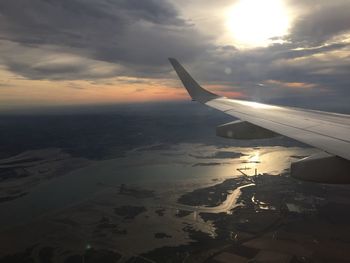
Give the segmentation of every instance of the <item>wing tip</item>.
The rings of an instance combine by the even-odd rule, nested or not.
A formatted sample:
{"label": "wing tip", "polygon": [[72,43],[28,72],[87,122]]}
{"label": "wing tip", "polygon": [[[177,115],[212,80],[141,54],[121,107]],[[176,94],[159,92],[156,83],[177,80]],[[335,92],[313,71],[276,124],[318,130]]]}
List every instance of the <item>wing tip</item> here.
{"label": "wing tip", "polygon": [[177,61],[178,60],[172,57],[169,57],[168,59],[172,66],[175,67],[175,65],[178,65],[180,63]]}
{"label": "wing tip", "polygon": [[185,69],[175,58],[169,57],[168,59],[171,64],[182,82],[184,86],[187,90],[193,101],[194,100],[199,101],[199,102],[204,103],[208,101],[219,97],[219,96],[204,89],[199,85]]}

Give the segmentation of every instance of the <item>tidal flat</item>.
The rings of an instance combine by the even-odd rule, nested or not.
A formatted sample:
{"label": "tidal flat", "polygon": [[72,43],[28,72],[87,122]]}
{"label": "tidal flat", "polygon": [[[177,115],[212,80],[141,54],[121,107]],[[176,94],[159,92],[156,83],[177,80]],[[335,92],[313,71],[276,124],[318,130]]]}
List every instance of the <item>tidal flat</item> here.
{"label": "tidal flat", "polygon": [[[3,227],[1,231],[0,240],[4,245],[0,251],[1,256],[16,255],[37,244],[30,255],[34,255],[43,247],[56,247],[52,257],[59,263],[75,255],[84,255],[87,246],[98,251],[102,250],[113,251],[125,259],[140,256],[165,247],[192,246],[195,242],[204,246],[203,239],[213,244],[218,241],[221,227],[213,220],[208,219],[206,215],[233,214],[242,204],[240,197],[243,190],[237,188],[253,184],[252,179],[255,169],[262,173],[270,173],[277,177],[287,168],[292,155],[307,155],[314,151],[314,149],[293,147],[263,147],[259,148],[227,147],[223,148],[199,144],[177,144],[170,147],[152,147],[152,151],[142,150],[136,148],[127,153],[125,157],[90,162],[86,166],[73,170],[62,176],[56,177],[32,188],[27,195],[1,205]],[[200,159],[209,163],[213,161],[222,163],[222,166],[194,167],[200,153],[205,153],[206,159]],[[277,154],[281,156],[278,162],[268,165],[269,158]],[[243,176],[237,169],[244,168],[248,176]],[[238,158],[229,159],[230,152],[240,153],[233,155]],[[260,163],[250,160],[258,155]],[[227,152],[227,154],[215,154],[218,152]],[[198,194],[204,198],[198,198]],[[178,200],[188,200],[183,202]]]}

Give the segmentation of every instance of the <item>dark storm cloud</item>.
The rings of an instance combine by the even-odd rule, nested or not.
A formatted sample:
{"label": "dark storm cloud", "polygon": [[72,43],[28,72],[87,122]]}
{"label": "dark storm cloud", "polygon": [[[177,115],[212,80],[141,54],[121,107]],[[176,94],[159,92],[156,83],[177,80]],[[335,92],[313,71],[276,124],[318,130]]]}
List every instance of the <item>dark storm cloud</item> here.
{"label": "dark storm cloud", "polygon": [[[204,37],[200,36],[185,20],[181,19],[176,9],[168,1],[145,0],[140,1],[128,0],[88,0],[84,1],[74,0],[55,1],[51,0],[17,0],[0,2],[0,35],[2,40],[10,41],[20,44],[23,51],[26,47],[35,48],[43,48],[43,54],[48,53],[46,47],[49,46],[52,53],[68,52],[100,61],[122,64],[129,70],[129,74],[143,76],[160,72],[160,67],[167,63],[166,58],[170,55],[191,59],[201,52],[209,45]],[[8,68],[26,77],[35,79],[42,78],[65,78],[65,72],[69,76],[85,70],[86,64],[76,64],[66,67],[62,64],[34,68],[29,65],[33,60],[33,56],[22,56],[13,54],[18,57],[14,59],[4,56],[0,58]],[[40,55],[34,61],[42,59]],[[76,74],[77,78],[81,78],[81,74]]]}
{"label": "dark storm cloud", "polygon": [[[91,81],[116,76],[159,78],[169,77],[169,73],[174,74],[167,62],[167,57],[174,56],[183,62],[186,66],[202,83],[221,84],[234,87],[253,98],[281,96],[297,93],[295,89],[279,88],[266,84],[270,79],[282,82],[314,83],[315,88],[302,90],[301,95],[326,97],[322,92],[326,89],[330,93],[345,97],[349,95],[349,57],[345,58],[326,54],[338,52],[350,53],[349,42],[342,41],[342,34],[350,31],[350,0],[290,0],[289,4],[297,10],[298,16],[286,38],[287,42],[266,47],[246,50],[239,50],[232,45],[216,45],[215,39],[207,37],[200,33],[195,24],[185,19],[169,0],[30,0],[14,0],[12,1],[0,1],[0,55],[0,63],[12,71],[29,79],[87,79]],[[203,2],[197,2],[199,8],[204,8]],[[256,85],[265,82],[264,86]]]}
{"label": "dark storm cloud", "polygon": [[184,22],[177,18],[176,10],[169,4],[163,1],[157,3],[153,0],[142,0],[138,6],[135,1],[117,0],[88,0],[84,1],[76,0],[63,0],[59,1],[51,0],[34,0],[30,1],[22,0],[16,0],[14,1],[4,1],[0,2],[0,18],[1,22],[0,27],[3,37],[25,43],[34,43],[65,44],[75,46],[88,46],[91,40],[93,45],[101,41],[110,39],[114,40],[113,34],[123,33],[126,26],[140,20],[161,24],[181,24]]}
{"label": "dark storm cloud", "polygon": [[[285,43],[283,44],[277,44],[264,48],[258,48],[251,50],[243,50],[232,52],[215,52],[215,57],[209,62],[203,64],[201,60],[191,66],[190,69],[201,83],[221,84],[225,86],[226,91],[238,91],[244,94],[250,99],[263,102],[283,104],[329,110],[330,111],[340,111],[346,109],[349,113],[350,109],[348,101],[350,96],[349,84],[350,82],[349,72],[350,66],[349,59],[341,58],[334,54],[327,54],[331,52],[350,54],[350,44],[340,43],[304,49],[300,48],[294,43]],[[300,89],[293,86],[294,83],[300,86]],[[273,80],[277,82],[269,82]]]}
{"label": "dark storm cloud", "polygon": [[334,44],[326,45],[314,47],[299,49],[294,49],[296,45],[295,44],[291,45],[283,45],[279,46],[280,52],[277,51],[274,55],[276,58],[280,59],[282,58],[289,59],[305,57],[332,51],[340,50],[349,46],[350,46],[350,44],[348,43],[336,43]]}
{"label": "dark storm cloud", "polygon": [[[241,65],[257,62],[265,63],[284,58],[295,58],[323,52],[332,49],[342,48],[342,44],[335,44],[325,47],[312,47],[345,30],[348,25],[349,17],[345,11],[349,10],[347,1],[337,1],[331,6],[325,3],[317,6],[310,12],[304,14],[293,27],[289,38],[292,44],[276,45],[271,48],[254,50],[249,53],[237,54],[235,47],[229,45],[216,47],[183,20],[177,10],[168,1],[148,0],[139,1],[135,0],[64,0],[60,1],[48,0],[17,0],[0,2],[0,32],[1,38],[17,42],[25,46],[29,44],[33,46],[50,45],[56,46],[58,51],[72,52],[93,59],[122,64],[130,69],[130,74],[139,76],[156,75],[164,72],[160,68],[165,65],[167,56],[174,56],[186,61],[190,61],[201,54],[207,60],[215,59],[222,54],[232,59]],[[40,78],[45,76],[49,78],[53,73],[57,79],[67,73],[77,73],[77,78],[82,77],[78,73],[85,70],[86,65],[67,65],[61,64],[44,67],[29,68],[24,58],[4,62],[11,70],[22,73],[27,77]],[[302,8],[311,7],[313,1],[294,1]],[[306,43],[312,48],[305,50],[292,50],[300,46],[300,43]]]}
{"label": "dark storm cloud", "polygon": [[321,1],[323,3],[312,1],[304,1],[302,6],[308,10],[305,15],[299,18],[294,26],[288,39],[294,43],[304,44],[309,46],[320,45],[340,34],[350,30],[350,1],[340,1],[334,0],[336,1],[329,1],[325,2]]}
{"label": "dark storm cloud", "polygon": [[[339,102],[334,97],[340,98],[343,104],[350,95],[349,85],[350,81],[349,71],[350,67],[350,40],[344,41],[346,33],[350,33],[350,1],[339,0],[331,1],[295,0],[290,2],[299,10],[299,15],[292,27],[289,35],[285,38],[287,42],[266,47],[247,50],[229,50],[220,49],[210,53],[213,59],[208,59],[211,63],[195,64],[192,68],[200,78],[211,83],[219,83],[229,86],[233,89],[242,91],[251,98],[273,101],[276,97],[280,98],[287,97],[295,101],[298,96],[309,98],[312,102],[329,101]],[[310,84],[314,84],[314,88],[300,89],[281,87],[277,88],[266,82],[270,79],[285,82]],[[226,67],[232,73],[226,74]],[[259,86],[258,83],[267,83],[263,86]],[[215,60],[215,67],[211,64]]]}
{"label": "dark storm cloud", "polygon": [[122,22],[120,18],[111,15],[102,9],[100,5],[92,6],[88,4],[84,4],[76,0],[68,1],[51,1],[35,0],[31,1],[19,0],[14,1],[4,1],[0,2],[0,8],[1,12],[0,21],[1,36],[6,39],[15,41],[25,44],[54,44],[74,46],[85,46],[88,40],[103,35],[105,31],[95,31],[97,18],[101,27],[110,25],[111,20],[116,23],[115,29],[119,30]]}
{"label": "dark storm cloud", "polygon": [[118,6],[119,6],[133,15],[131,16],[136,18],[143,19],[156,23],[161,24],[165,23],[172,24],[183,24],[182,20],[177,18],[178,14],[176,10],[168,2],[164,1],[161,2],[156,0],[148,0],[144,1],[134,0],[123,0],[119,1],[109,1],[114,3],[118,2]]}

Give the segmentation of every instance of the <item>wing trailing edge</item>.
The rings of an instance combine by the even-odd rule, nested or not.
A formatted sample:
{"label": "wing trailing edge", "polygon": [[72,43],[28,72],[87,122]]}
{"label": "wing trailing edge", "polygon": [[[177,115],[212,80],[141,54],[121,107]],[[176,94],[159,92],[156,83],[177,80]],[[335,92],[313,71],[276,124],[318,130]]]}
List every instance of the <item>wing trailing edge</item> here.
{"label": "wing trailing edge", "polygon": [[249,101],[238,100],[221,97],[202,88],[180,64],[177,60],[170,58],[169,60],[192,99],[200,102],[212,108],[216,109],[241,120],[235,122],[222,125],[217,128],[217,135],[229,138],[244,139],[251,138],[257,135],[246,136],[243,134],[257,132],[261,138],[265,137],[267,138],[274,133],[286,136],[320,149],[324,151],[319,154],[311,156],[293,163],[291,167],[291,175],[298,179],[316,182],[331,183],[350,183],[350,115],[340,114],[279,106],[265,104]]}

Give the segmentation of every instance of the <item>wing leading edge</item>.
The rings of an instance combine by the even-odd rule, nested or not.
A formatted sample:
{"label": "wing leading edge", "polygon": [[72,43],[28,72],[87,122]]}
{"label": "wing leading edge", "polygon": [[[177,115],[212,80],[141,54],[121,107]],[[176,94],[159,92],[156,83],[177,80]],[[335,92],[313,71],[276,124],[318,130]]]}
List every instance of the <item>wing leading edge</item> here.
{"label": "wing leading edge", "polygon": [[[169,59],[179,77],[192,99],[200,102],[208,106],[216,109],[247,122],[282,135],[289,137],[322,150],[333,156],[339,157],[345,161],[346,167],[350,169],[350,115],[332,113],[287,107],[277,106],[242,100],[230,99],[221,97],[202,88],[181,65],[176,59]],[[348,172],[350,181],[350,172],[346,171]]]}

